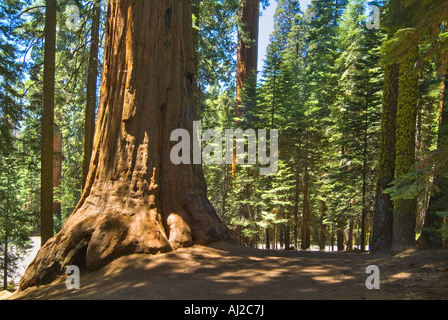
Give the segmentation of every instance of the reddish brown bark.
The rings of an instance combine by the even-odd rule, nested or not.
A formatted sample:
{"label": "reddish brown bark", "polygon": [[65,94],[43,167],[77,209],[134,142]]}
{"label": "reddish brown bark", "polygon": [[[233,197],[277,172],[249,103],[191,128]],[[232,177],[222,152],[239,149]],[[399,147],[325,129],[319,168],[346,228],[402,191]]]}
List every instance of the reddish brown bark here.
{"label": "reddish brown bark", "polygon": [[[258,67],[258,47],[259,25],[259,20],[260,0],[240,0],[238,16],[241,27],[238,33],[237,62],[236,87],[236,104],[235,115],[237,119],[235,124],[237,127],[239,123],[238,118],[242,116],[241,107],[243,100],[243,91],[247,82],[251,76],[254,77]],[[232,170],[232,176],[235,176],[237,162],[235,149],[236,142],[234,142],[234,150]]]}
{"label": "reddish brown bark", "polygon": [[21,289],[34,285],[50,282],[65,270],[65,266],[76,263],[83,264],[89,270],[97,269],[122,255],[134,253],[160,253],[182,247],[228,239],[228,230],[216,214],[206,195],[205,182],[201,166],[195,165],[173,165],[170,159],[170,151],[175,142],[170,142],[171,131],[180,128],[187,129],[191,135],[193,123],[193,85],[194,61],[192,37],[191,1],[183,0],[145,1],[113,0],[108,5],[104,70],[92,158],[89,172],[81,200],[61,231],[44,246],[30,265],[20,283]]}
{"label": "reddish brown bark", "polygon": [[239,19],[243,29],[239,31],[238,36],[237,61],[237,73],[236,77],[237,83],[237,117],[239,114],[239,106],[242,100],[242,90],[251,72],[256,71],[258,66],[258,47],[259,25],[259,12],[260,0],[240,0],[239,13]]}
{"label": "reddish brown bark", "polygon": [[83,162],[83,186],[84,188],[89,169],[93,146],[93,142],[95,127],[95,118],[97,102],[97,89],[98,67],[99,38],[100,18],[100,7],[98,2],[93,8],[90,45],[89,52],[89,56],[88,73],[86,87],[86,106],[85,110],[84,143],[83,149],[84,153]]}

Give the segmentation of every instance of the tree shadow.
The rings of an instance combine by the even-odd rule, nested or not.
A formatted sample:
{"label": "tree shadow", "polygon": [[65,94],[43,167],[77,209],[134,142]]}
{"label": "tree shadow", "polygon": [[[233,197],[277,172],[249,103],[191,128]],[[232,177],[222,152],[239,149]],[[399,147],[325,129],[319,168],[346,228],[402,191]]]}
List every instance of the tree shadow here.
{"label": "tree shadow", "polygon": [[[429,256],[419,256],[418,269],[409,262],[415,260],[415,255],[400,258],[385,254],[366,254],[260,250],[241,247],[225,243],[217,243],[210,246],[196,246],[158,255],[139,255],[135,254],[118,259],[102,269],[84,274],[81,278],[81,288],[77,290],[67,290],[65,284],[66,276],[62,276],[50,285],[32,288],[13,298],[24,299],[42,299],[171,300],[302,300],[387,299],[424,298],[428,296],[435,298],[448,298],[448,293],[440,286],[447,281],[440,283],[440,278],[443,274],[440,263],[436,266],[441,270],[438,274],[434,274],[433,270],[420,262],[428,261]],[[426,295],[411,295],[405,290],[407,286],[415,292],[420,281],[415,281],[420,274],[436,276],[427,286],[433,286],[435,281],[439,282],[438,289],[428,291]],[[366,267],[372,265],[378,265],[381,271],[381,290],[367,290],[365,283],[367,278]],[[448,251],[444,257],[448,258]]]}

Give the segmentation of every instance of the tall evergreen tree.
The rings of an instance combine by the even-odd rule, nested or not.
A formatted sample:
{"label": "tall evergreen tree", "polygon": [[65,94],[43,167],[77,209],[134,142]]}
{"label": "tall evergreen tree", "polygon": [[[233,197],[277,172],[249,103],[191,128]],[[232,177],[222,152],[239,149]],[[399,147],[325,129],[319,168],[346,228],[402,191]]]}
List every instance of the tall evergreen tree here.
{"label": "tall evergreen tree", "polygon": [[16,29],[24,22],[20,14],[26,4],[24,1],[13,0],[0,3],[0,118],[0,269],[2,286],[3,290],[9,289],[8,282],[16,276],[18,264],[23,257],[28,247],[30,216],[24,211],[23,188],[21,176],[24,166],[21,162],[22,158],[17,146],[21,140],[17,138],[23,116],[24,109],[22,105],[23,91],[24,65],[19,58],[23,53],[20,49],[23,43]]}
{"label": "tall evergreen tree", "polygon": [[[397,108],[396,154],[395,159],[396,178],[400,178],[407,174],[415,163],[415,141],[416,129],[417,91],[419,75],[414,69],[418,55],[418,46],[416,43],[416,48],[405,56],[399,63],[399,80]],[[397,250],[411,246],[415,246],[415,234],[416,208],[417,204],[416,199],[399,199],[394,202],[393,238],[392,245],[393,250]]]}
{"label": "tall evergreen tree", "polygon": [[382,73],[378,66],[380,58],[379,51],[382,41],[382,31],[374,29],[369,30],[366,26],[364,15],[366,1],[355,1],[350,1],[344,13],[340,27],[340,48],[341,54],[337,61],[340,66],[340,110],[334,109],[335,115],[339,114],[338,126],[340,131],[340,139],[338,143],[342,146],[341,159],[342,163],[338,170],[343,170],[335,177],[345,182],[344,193],[342,197],[348,200],[341,203],[350,206],[341,210],[358,212],[351,214],[350,221],[353,225],[353,219],[360,218],[360,242],[361,250],[364,250],[366,242],[366,220],[371,206],[369,198],[376,157],[379,116],[378,112],[382,87],[381,77]]}
{"label": "tall evergreen tree", "polygon": [[0,154],[7,155],[12,147],[14,140],[13,133],[21,119],[22,112],[20,100],[19,86],[20,76],[24,70],[18,60],[20,53],[17,45],[18,41],[17,34],[14,34],[15,29],[20,23],[20,19],[15,19],[18,15],[24,4],[20,1],[5,1],[0,4],[0,63]]}
{"label": "tall evergreen tree", "polygon": [[48,0],[46,4],[45,33],[45,43],[44,66],[43,82],[42,113],[42,143],[41,166],[41,245],[43,246],[53,235],[53,203],[54,199],[53,190],[53,148],[54,116],[55,79],[56,57],[56,27],[57,5],[56,0]]}
{"label": "tall evergreen tree", "polygon": [[[306,74],[304,90],[307,94],[305,102],[307,112],[304,136],[304,146],[303,150],[304,158],[303,200],[302,217],[302,249],[308,249],[310,245],[310,226],[312,214],[312,208],[310,204],[310,195],[313,189],[313,180],[329,170],[326,163],[318,161],[324,159],[321,154],[328,154],[330,146],[327,134],[334,121],[329,117],[337,97],[337,82],[336,61],[338,56],[337,47],[337,28],[347,1],[329,1],[313,0],[309,9],[310,20],[307,41],[308,47],[305,58]],[[342,219],[339,224],[341,230],[345,224]],[[339,236],[340,241],[344,240]]]}

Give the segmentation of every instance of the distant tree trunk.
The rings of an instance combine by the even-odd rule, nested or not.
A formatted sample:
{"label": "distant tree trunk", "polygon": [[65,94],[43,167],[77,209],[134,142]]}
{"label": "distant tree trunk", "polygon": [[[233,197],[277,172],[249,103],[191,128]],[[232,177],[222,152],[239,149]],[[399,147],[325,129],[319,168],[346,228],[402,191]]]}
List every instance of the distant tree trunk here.
{"label": "distant tree trunk", "polygon": [[44,74],[43,77],[43,96],[42,119],[42,137],[41,160],[41,247],[53,236],[53,141],[54,117],[55,70],[55,54],[56,32],[56,0],[47,0],[46,5],[45,32]]}
{"label": "distant tree trunk", "polygon": [[354,249],[354,237],[353,235],[354,223],[353,219],[350,219],[349,222],[349,228],[348,233],[347,246],[346,250],[349,251],[353,251]]}
{"label": "distant tree trunk", "polygon": [[270,248],[270,241],[269,232],[269,228],[267,228],[269,227],[265,228],[265,245],[267,250],[271,249]]}
{"label": "distant tree trunk", "polygon": [[[11,233],[10,227],[7,223],[4,231],[3,254],[3,290],[8,290],[8,278],[9,256],[9,244]],[[11,206],[10,204],[11,196],[11,181],[9,175],[9,170],[7,170],[8,175],[6,177],[6,206],[4,210],[5,214],[3,217],[6,221],[9,221],[9,214]]]}
{"label": "distant tree trunk", "polygon": [[84,138],[84,148],[83,171],[83,187],[85,186],[90,164],[92,154],[95,129],[95,118],[97,102],[97,90],[98,68],[98,60],[100,28],[100,15],[101,11],[99,3],[95,3],[93,9],[91,30],[90,39],[89,59],[86,89],[85,127]]}
{"label": "distant tree trunk", "polygon": [[[414,50],[408,53],[400,62],[399,94],[397,108],[396,154],[395,162],[396,174],[397,179],[401,178],[409,172],[411,168],[415,163],[416,127],[418,92],[418,84],[419,74],[413,70],[418,56],[418,45]],[[392,250],[399,251],[416,245],[415,238],[416,215],[417,203],[417,199],[397,199],[394,203],[394,212],[393,229]]]}
{"label": "distant tree trunk", "polygon": [[[422,233],[418,241],[419,245],[425,247],[442,247],[442,227],[443,221],[442,217],[437,214],[437,212],[444,212],[448,211],[448,180],[446,177],[439,175],[440,170],[437,164],[434,171],[436,174],[433,180],[434,190],[430,197],[429,204],[425,217],[424,226]],[[448,141],[448,76],[446,73],[442,78],[442,82],[440,94],[439,115],[440,113],[439,120],[438,141],[437,150],[442,150],[447,147]]]}
{"label": "distant tree trunk", "polygon": [[9,234],[8,230],[6,230],[4,238],[4,242],[3,247],[4,245],[3,254],[3,290],[7,290],[8,272],[8,263],[9,263],[8,259],[9,249],[8,244],[9,246],[8,240]]}
{"label": "distant tree trunk", "polygon": [[[287,223],[285,224],[285,228],[284,241],[285,249],[288,250],[291,248],[290,230],[290,226],[289,223]],[[287,217],[288,221],[289,221],[290,217]]]}
{"label": "distant tree trunk", "polygon": [[[361,229],[361,233],[360,250],[365,252],[366,240],[366,223],[368,206],[366,196],[367,198],[367,162],[368,152],[367,148],[368,144],[368,134],[369,120],[368,105],[366,102],[365,111],[364,131],[363,144],[363,156],[362,179],[362,188],[361,192],[362,196],[362,200]],[[351,251],[353,248],[353,243],[352,245]]]}
{"label": "distant tree trunk", "polygon": [[321,251],[325,251],[326,243],[326,226],[324,223],[324,219],[326,214],[327,208],[326,204],[323,200],[322,203],[322,212],[320,224],[319,244],[319,246]]}
{"label": "distant tree trunk", "polygon": [[311,211],[309,195],[309,189],[310,185],[309,176],[309,171],[307,165],[305,165],[304,170],[304,174],[303,197],[302,219],[301,230],[301,250],[305,250],[309,249],[311,244],[310,241],[310,229]]}
{"label": "distant tree trunk", "polygon": [[[235,115],[237,118],[242,116],[241,107],[243,100],[243,92],[245,88],[249,88],[254,89],[256,82],[256,74],[258,66],[258,47],[259,25],[260,0],[240,0],[238,14],[239,22],[242,26],[238,33],[237,62],[236,87],[236,104]],[[236,141],[234,141],[234,151],[232,169],[232,176],[235,176],[236,168],[236,154],[235,147]],[[247,95],[254,96],[256,92],[246,92]],[[235,124],[238,125],[239,121],[237,120]],[[249,80],[255,83],[248,83]]]}
{"label": "distant tree trunk", "polygon": [[[10,230],[8,225],[6,225],[6,227],[4,231],[3,256],[3,290],[7,290],[8,273],[9,257],[9,244]],[[10,204],[9,206],[10,192],[10,181],[8,176],[7,179],[7,191],[6,206],[5,211],[6,213],[4,217],[8,220],[9,216]]]}
{"label": "distant tree trunk", "polygon": [[372,239],[369,251],[376,252],[390,249],[392,245],[393,221],[393,204],[389,194],[385,194],[384,190],[388,188],[390,184],[394,179],[395,173],[395,157],[396,123],[398,95],[398,86],[399,68],[397,63],[386,66],[384,78],[383,101],[383,105],[380,134],[377,178]]}
{"label": "distant tree trunk", "polygon": [[[62,148],[63,138],[61,129],[60,125],[61,119],[61,115],[59,111],[56,114],[56,119],[57,119],[54,132],[53,143],[53,188],[60,188],[61,184],[62,172]],[[61,204],[60,200],[55,200],[53,204],[53,215],[58,222],[58,228],[60,228],[60,223],[62,219]],[[58,196],[60,193],[58,191]]]}
{"label": "distant tree trunk", "polygon": [[331,251],[334,251],[334,223],[331,228]]}
{"label": "distant tree trunk", "polygon": [[143,1],[115,0],[108,3],[108,20],[106,28],[106,41],[104,70],[91,164],[81,200],[59,233],[45,244],[27,270],[20,283],[21,289],[50,282],[65,271],[65,267],[74,263],[89,270],[98,269],[120,256],[133,253],[152,254],[170,251],[177,248],[229,239],[229,231],[216,214],[206,195],[205,179],[200,165],[185,164],[175,165],[171,160],[172,146],[179,144],[171,141],[171,134],[176,129],[186,129],[192,136],[194,118],[193,91],[194,55],[193,51],[191,1],[185,0]]}
{"label": "distant tree trunk", "polygon": [[298,247],[298,232],[299,218],[298,220],[299,212],[299,204],[300,184],[300,176],[299,169],[297,169],[296,178],[296,183],[294,201],[294,248],[297,249]]}
{"label": "distant tree trunk", "polygon": [[309,153],[310,147],[309,134],[310,136],[309,127],[309,122],[307,119],[305,126],[303,153],[304,160],[303,171],[303,187],[302,191],[303,195],[302,215],[301,228],[301,249],[305,250],[309,249],[310,245],[310,224],[311,216],[310,197],[309,193],[310,189],[310,178],[309,174],[310,166],[310,162],[311,162]]}
{"label": "distant tree trunk", "polygon": [[337,240],[337,248],[339,252],[341,252],[345,250],[345,232],[346,222],[347,224],[346,218],[340,218],[337,224],[337,232],[336,236]]}
{"label": "distant tree trunk", "polygon": [[240,0],[238,16],[243,29],[238,31],[237,62],[237,73],[236,78],[237,82],[236,107],[236,115],[239,116],[240,108],[243,98],[242,94],[247,80],[250,79],[250,75],[257,71],[258,65],[258,47],[259,25],[259,20],[260,0]]}

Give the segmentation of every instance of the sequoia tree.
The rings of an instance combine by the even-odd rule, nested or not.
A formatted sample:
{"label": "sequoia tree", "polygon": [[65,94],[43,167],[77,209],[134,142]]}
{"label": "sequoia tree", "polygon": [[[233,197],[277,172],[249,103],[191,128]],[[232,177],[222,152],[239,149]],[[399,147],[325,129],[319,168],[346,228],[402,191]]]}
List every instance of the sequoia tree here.
{"label": "sequoia tree", "polygon": [[241,115],[240,110],[242,99],[242,91],[245,86],[247,80],[257,81],[255,75],[257,71],[258,59],[258,46],[259,22],[260,0],[240,0],[238,16],[241,25],[238,34],[237,63],[237,72],[236,76],[237,84],[237,88],[236,101],[237,99],[236,114],[237,117]]}
{"label": "sequoia tree", "polygon": [[[240,25],[238,32],[237,61],[236,84],[236,107],[235,112],[236,120],[235,124],[239,125],[239,119],[243,114],[241,110],[243,102],[243,92],[246,88],[246,94],[251,97],[254,97],[255,92],[249,92],[254,90],[256,82],[256,78],[258,63],[258,47],[259,25],[260,0],[240,0],[239,4],[238,17]],[[237,162],[236,151],[236,139],[234,142],[234,150],[232,168],[232,176],[235,176]]]}
{"label": "sequoia tree", "polygon": [[158,1],[136,0],[113,0],[108,5],[103,75],[93,149],[89,172],[80,202],[59,233],[43,246],[21,280],[20,289],[50,282],[64,272],[67,265],[76,265],[82,269],[94,270],[125,254],[138,253],[156,254],[195,244],[204,244],[229,238],[229,233],[207,198],[205,182],[201,166],[189,164],[174,165],[170,158],[171,147],[177,143],[170,141],[171,133],[178,128],[186,129],[191,135],[193,130],[193,91],[194,63],[191,0],[170,0]]}

